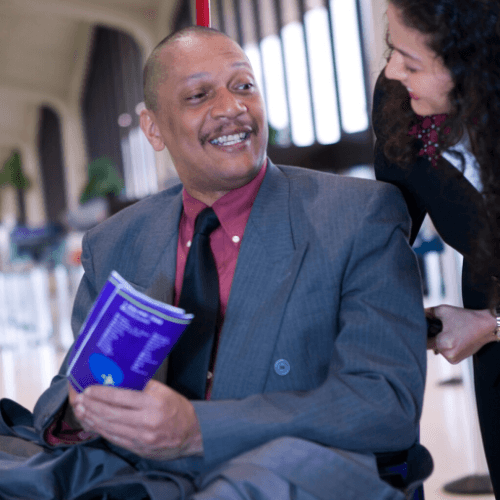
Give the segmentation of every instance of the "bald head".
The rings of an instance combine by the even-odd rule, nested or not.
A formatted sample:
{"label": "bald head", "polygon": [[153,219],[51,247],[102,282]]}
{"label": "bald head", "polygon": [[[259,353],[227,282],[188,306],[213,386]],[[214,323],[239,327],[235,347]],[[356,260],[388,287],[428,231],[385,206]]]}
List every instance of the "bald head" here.
{"label": "bald head", "polygon": [[168,67],[163,57],[164,51],[172,50],[180,43],[189,43],[193,36],[200,37],[208,37],[221,36],[231,39],[227,35],[213,28],[201,26],[190,26],[172,33],[162,40],[154,49],[145,64],[143,74],[143,81],[144,101],[147,109],[157,112],[159,108],[158,95],[158,87],[167,79],[168,73]]}

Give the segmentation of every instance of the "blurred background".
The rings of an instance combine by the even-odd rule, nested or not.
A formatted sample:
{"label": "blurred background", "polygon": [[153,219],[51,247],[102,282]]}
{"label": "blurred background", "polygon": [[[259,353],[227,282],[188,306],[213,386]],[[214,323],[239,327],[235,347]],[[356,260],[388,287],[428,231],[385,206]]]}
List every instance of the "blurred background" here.
{"label": "blurred background", "polygon": [[[80,263],[81,239],[86,230],[135,201],[164,189],[177,176],[167,150],[156,154],[139,131],[138,116],[142,108],[142,66],[154,46],[173,30],[195,24],[195,0],[0,0],[0,397],[10,397],[31,409],[41,392],[47,387],[72,343],[70,320],[72,303],[82,272]],[[373,179],[373,136],[370,116],[372,89],[385,61],[386,0],[211,0],[212,24],[241,44],[252,64],[266,104],[270,133],[269,156],[274,162]],[[426,499],[450,498],[440,490],[445,481],[486,470],[475,415],[469,363],[453,367],[434,355],[429,357],[429,372],[421,438],[434,456],[436,471],[426,484]],[[416,246],[421,266],[426,305],[445,303],[460,305],[459,257],[441,242],[428,222]]]}

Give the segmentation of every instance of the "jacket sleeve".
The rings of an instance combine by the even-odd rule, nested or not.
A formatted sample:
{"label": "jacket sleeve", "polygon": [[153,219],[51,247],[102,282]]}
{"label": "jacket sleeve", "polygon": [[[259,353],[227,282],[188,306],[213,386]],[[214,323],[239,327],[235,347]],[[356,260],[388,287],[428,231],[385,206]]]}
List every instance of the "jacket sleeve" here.
{"label": "jacket sleeve", "polygon": [[[68,361],[71,350],[70,348],[57,374],[53,379],[51,385],[41,396],[38,400],[33,411],[35,427],[39,434],[41,439],[44,440],[44,436],[47,429],[52,423],[54,419],[62,417],[62,412],[66,406],[68,396],[67,379],[66,374],[68,366]],[[76,337],[97,295],[97,293],[92,283],[93,270],[87,240],[87,235],[83,240],[82,262],[85,272],[80,283],[73,307],[72,320],[72,327],[74,336]]]}

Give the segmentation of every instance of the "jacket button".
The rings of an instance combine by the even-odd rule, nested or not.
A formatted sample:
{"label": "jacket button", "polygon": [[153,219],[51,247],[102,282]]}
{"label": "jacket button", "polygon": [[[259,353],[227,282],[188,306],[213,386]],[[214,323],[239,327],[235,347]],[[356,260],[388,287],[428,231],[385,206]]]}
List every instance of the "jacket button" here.
{"label": "jacket button", "polygon": [[274,363],[274,369],[275,371],[278,375],[283,376],[287,375],[290,371],[290,365],[288,361],[284,359],[280,359]]}

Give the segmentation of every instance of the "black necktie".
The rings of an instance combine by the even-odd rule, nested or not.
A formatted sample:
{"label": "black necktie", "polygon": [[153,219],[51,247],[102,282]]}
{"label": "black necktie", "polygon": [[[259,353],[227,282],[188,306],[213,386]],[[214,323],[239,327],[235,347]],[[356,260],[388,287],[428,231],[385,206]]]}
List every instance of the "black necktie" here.
{"label": "black necktie", "polygon": [[217,319],[219,308],[219,285],[217,271],[209,240],[210,233],[221,224],[212,208],[208,207],[199,214],[196,220],[194,234],[188,255],[185,268],[179,306],[188,312],[194,314],[194,318],[172,350],[169,356],[168,367],[167,384],[174,389],[190,399],[204,399],[205,395],[206,380],[216,328]]}

